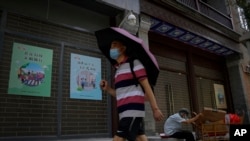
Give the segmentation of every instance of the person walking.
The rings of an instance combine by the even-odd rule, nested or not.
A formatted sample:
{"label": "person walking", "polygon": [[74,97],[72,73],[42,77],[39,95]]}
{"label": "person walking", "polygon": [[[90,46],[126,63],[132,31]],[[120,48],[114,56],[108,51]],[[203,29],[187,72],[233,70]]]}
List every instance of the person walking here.
{"label": "person walking", "polygon": [[[133,60],[134,66],[133,70],[136,77],[138,81],[134,81],[134,77],[131,71],[129,62],[130,56],[126,51],[127,47],[125,45],[124,41],[117,39],[111,42],[110,54],[110,58],[118,62],[114,66],[116,70],[114,78],[114,89],[108,84],[107,80],[101,80],[100,85],[102,90],[116,98],[117,102],[117,106],[119,117],[118,129],[112,141],[125,141],[126,139],[129,141],[147,141],[147,138],[145,134],[144,123],[145,111],[145,107],[144,103],[145,101],[145,96],[150,103],[153,113],[154,118],[157,122],[163,120],[163,115],[157,104],[153,91],[150,85],[148,80],[146,71],[141,61],[137,59]],[[136,84],[139,83],[139,85]]]}

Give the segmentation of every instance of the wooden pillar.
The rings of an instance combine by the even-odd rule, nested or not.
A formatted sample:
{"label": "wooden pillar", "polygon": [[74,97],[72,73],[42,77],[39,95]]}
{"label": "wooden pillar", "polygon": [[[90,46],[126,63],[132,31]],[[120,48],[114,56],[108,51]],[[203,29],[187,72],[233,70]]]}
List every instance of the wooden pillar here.
{"label": "wooden pillar", "polygon": [[187,61],[186,65],[188,74],[187,76],[188,82],[189,93],[191,102],[191,108],[190,110],[195,112],[202,112],[200,111],[199,111],[198,98],[196,87],[196,79],[194,69],[194,67],[192,53],[192,49],[189,49],[187,53]]}

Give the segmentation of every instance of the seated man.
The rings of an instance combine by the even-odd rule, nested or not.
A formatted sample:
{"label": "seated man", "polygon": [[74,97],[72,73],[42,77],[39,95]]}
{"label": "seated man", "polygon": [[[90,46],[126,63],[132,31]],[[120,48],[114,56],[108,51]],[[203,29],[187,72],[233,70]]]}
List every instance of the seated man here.
{"label": "seated man", "polygon": [[198,114],[194,117],[190,119],[187,118],[189,114],[189,110],[185,108],[183,108],[179,110],[179,112],[172,115],[168,117],[168,118],[165,122],[164,127],[164,131],[166,135],[173,138],[182,139],[186,139],[186,141],[195,141],[194,137],[191,131],[183,130],[182,129],[182,124],[190,124],[197,120],[202,114],[200,113]]}

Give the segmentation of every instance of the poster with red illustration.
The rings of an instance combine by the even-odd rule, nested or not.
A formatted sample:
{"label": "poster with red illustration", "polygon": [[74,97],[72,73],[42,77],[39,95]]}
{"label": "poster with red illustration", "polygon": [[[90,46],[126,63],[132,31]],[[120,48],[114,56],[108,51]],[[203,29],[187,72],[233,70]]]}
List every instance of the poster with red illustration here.
{"label": "poster with red illustration", "polygon": [[24,95],[31,96],[37,96],[50,97],[51,91],[51,82],[52,64],[52,60],[53,50],[35,46],[24,44],[18,43],[14,43],[13,46],[13,50],[12,54],[10,76],[8,88],[8,94]]}

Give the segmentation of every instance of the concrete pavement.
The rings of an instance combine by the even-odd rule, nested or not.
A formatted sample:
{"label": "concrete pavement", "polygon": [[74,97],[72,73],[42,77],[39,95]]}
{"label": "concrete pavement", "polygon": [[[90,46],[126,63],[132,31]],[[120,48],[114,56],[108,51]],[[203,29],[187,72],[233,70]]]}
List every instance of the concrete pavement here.
{"label": "concrete pavement", "polygon": [[[70,140],[70,138],[54,139],[42,138],[44,139],[40,138],[40,139],[35,138],[35,139],[30,138],[26,139],[28,138],[20,139],[11,139],[5,138],[7,139],[1,138],[0,137],[0,141],[112,141],[112,138],[103,137],[105,138],[98,137],[94,138],[90,137],[92,138],[73,138],[75,139],[71,138]],[[162,141],[164,140],[159,137],[161,136],[146,136],[148,137],[148,141]]]}
{"label": "concrete pavement", "polygon": [[79,139],[69,139],[55,140],[58,141],[112,141],[112,138],[83,138]]}
{"label": "concrete pavement", "polygon": [[[112,141],[112,138],[83,138],[79,139],[67,139],[55,140],[58,141]],[[160,137],[158,136],[148,136],[148,141],[162,141]]]}

